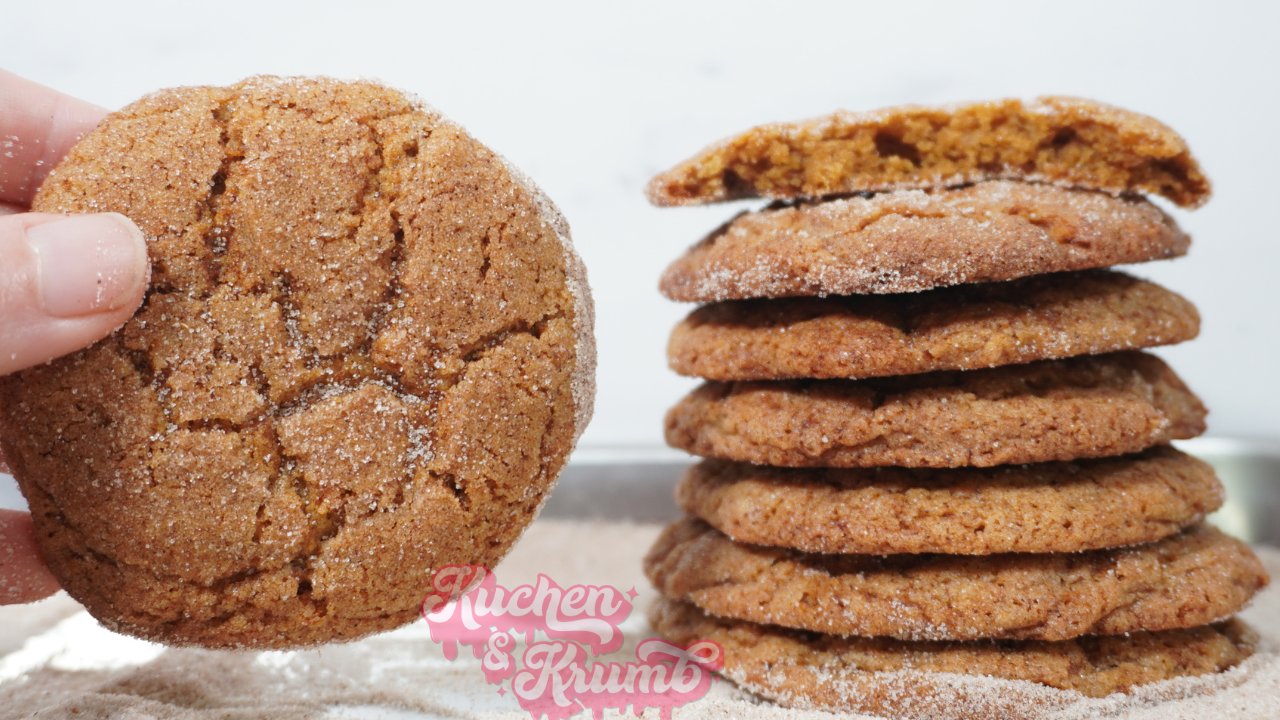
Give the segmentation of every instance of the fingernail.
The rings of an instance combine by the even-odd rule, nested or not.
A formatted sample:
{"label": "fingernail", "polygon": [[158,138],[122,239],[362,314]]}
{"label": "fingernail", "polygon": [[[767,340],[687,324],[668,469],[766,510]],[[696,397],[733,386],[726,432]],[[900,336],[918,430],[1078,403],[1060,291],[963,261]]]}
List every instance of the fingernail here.
{"label": "fingernail", "polygon": [[147,264],[145,239],[133,223],[122,215],[111,213],[85,215],[74,215],[28,227],[26,231],[27,241],[39,257],[39,295],[44,313],[54,317],[73,317],[113,310],[134,298],[146,279]]}

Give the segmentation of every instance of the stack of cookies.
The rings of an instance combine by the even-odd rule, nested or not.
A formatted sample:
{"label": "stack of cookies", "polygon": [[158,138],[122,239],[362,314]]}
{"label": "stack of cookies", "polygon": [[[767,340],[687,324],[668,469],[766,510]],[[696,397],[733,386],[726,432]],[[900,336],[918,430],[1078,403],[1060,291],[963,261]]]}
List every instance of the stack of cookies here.
{"label": "stack of cookies", "polygon": [[674,370],[707,379],[667,414],[667,442],[706,458],[684,475],[676,499],[689,516],[666,529],[646,559],[646,572],[663,596],[650,613],[655,628],[679,643],[710,639],[724,647],[728,678],[783,705],[909,717],[1031,716],[1079,697],[1100,697],[1165,679],[1225,672],[1254,652],[1252,633],[1232,616],[1269,580],[1248,547],[1201,522],[1224,498],[1211,468],[1168,444],[1203,433],[1206,410],[1168,366],[1139,349],[1190,340],[1199,332],[1196,308],[1169,290],[1105,267],[1183,255],[1190,240],[1143,192],[1192,208],[1207,200],[1210,187],[1180,137],[1153,119],[1086,100],[1047,98],[939,108],[908,107],[760,127],[711,147],[650,183],[650,199],[658,205],[686,205],[760,196],[776,200],[762,211],[741,213],[688,251],[663,275],[662,290],[670,299],[703,303],[674,330],[668,352]]}

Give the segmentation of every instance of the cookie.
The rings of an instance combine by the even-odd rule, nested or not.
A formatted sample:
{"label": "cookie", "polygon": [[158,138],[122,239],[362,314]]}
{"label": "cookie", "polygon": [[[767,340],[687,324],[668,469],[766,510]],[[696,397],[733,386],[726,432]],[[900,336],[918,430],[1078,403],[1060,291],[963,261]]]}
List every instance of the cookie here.
{"label": "cookie", "polygon": [[915,292],[941,286],[1007,280],[1044,273],[1090,269],[1185,255],[1191,241],[1168,215],[1144,199],[1010,181],[992,181],[956,189],[900,191],[814,203],[776,204],[760,211],[740,214],[699,242],[666,269],[659,287],[668,298],[679,301],[706,302],[743,298]]}
{"label": "cookie", "polygon": [[669,445],[701,456],[789,467],[864,467],[886,465],[909,467],[991,466],[1119,455],[1202,434],[1206,410],[1169,367],[1153,355],[1132,351],[967,371],[948,371],[862,380],[821,380],[708,382],[691,392],[667,413],[664,434]]}
{"label": "cookie", "polygon": [[1136,455],[1066,462],[974,468],[781,468],[707,459],[687,470],[676,489],[676,501],[683,510],[706,521],[736,541],[800,549],[807,552],[887,555],[898,553],[940,553],[967,554],[1071,552],[1152,542],[1195,524],[1222,505],[1225,492],[1210,465],[1166,445]]}
{"label": "cookie", "polygon": [[690,601],[712,615],[832,634],[919,640],[1023,639],[1057,641],[1085,635],[1106,635],[1192,627],[1222,620],[1240,609],[1269,581],[1264,568],[1245,544],[1203,524],[1151,544],[1076,553],[970,555],[845,555],[804,553],[789,549],[736,543],[702,521],[688,517],[667,527],[645,558],[645,572],[659,592],[670,598]]}
{"label": "cookie", "polygon": [[117,211],[132,217],[149,237],[153,279],[141,311],[120,331],[82,352],[0,380],[0,428],[5,454],[31,507],[46,559],[64,587],[108,627],[157,641],[218,647],[278,648],[360,637],[414,620],[432,569],[458,563],[496,564],[541,506],[590,414],[593,392],[592,307],[584,272],[560,214],[532,183],[456,125],[402,93],[373,83],[256,77],[230,87],[163,90],[113,114],[76,146],[41,187],[33,209],[46,212]]}
{"label": "cookie", "polygon": [[668,347],[669,365],[675,372],[716,380],[754,380],[806,378],[860,378],[921,373],[938,370],[966,370],[1177,343],[1196,337],[1200,318],[1193,304],[1161,286],[1111,271],[1084,271],[1031,277],[1002,283],[982,283],[898,295],[725,301],[697,308],[672,331]]}
{"label": "cookie", "polygon": [[1211,187],[1180,136],[1153,118],[1093,101],[1064,97],[1044,97],[1028,102],[1012,99],[934,107],[904,106],[859,113],[843,111],[806,121],[763,125],[713,145],[652,180],[646,189],[650,201],[659,206],[688,205],[753,197],[790,198],[897,189],[948,186],[999,178],[1038,181],[1121,194],[1138,192],[1159,194],[1184,207],[1196,207],[1207,201]]}
{"label": "cookie", "polygon": [[705,640],[717,642],[724,651],[725,675],[744,688],[790,708],[872,713],[889,718],[964,720],[969,718],[1038,719],[1082,696],[1098,698],[1160,681],[1219,673],[1238,665],[1255,652],[1256,634],[1237,619],[1197,628],[1114,636],[1088,636],[1066,641],[902,641],[885,638],[844,638],[711,617],[690,604],[661,598],[650,608],[649,621],[663,636],[680,645]]}

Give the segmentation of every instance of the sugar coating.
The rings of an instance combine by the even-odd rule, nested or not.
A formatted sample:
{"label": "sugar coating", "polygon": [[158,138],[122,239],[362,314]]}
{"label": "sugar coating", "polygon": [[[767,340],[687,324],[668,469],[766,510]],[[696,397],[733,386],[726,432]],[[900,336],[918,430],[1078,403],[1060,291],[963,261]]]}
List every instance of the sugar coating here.
{"label": "sugar coating", "polygon": [[796,198],[875,190],[947,186],[1000,178],[1040,181],[1119,194],[1139,192],[1160,194],[1185,207],[1197,207],[1208,199],[1210,186],[1181,136],[1153,118],[1093,101],[1066,97],[1043,97],[1027,102],[1014,99],[930,107],[909,105],[857,113],[845,111],[806,121],[767,124],[726,139],[654,178],[646,188],[650,201],[659,206],[699,204],[747,197]]}
{"label": "sugar coating", "polygon": [[921,554],[907,555],[819,554],[734,542],[701,520],[688,518],[669,525],[646,556],[645,571],[657,589],[668,598],[688,601],[717,616],[844,636],[892,637],[904,640],[970,640],[984,638],[1064,640],[1084,635],[1109,635],[1192,627],[1222,620],[1243,607],[1269,580],[1261,564],[1245,544],[1203,524],[1151,544],[1074,553],[966,555]]}
{"label": "sugar coating", "polygon": [[1073,552],[1156,541],[1196,523],[1221,506],[1225,493],[1210,465],[1165,445],[1141,453],[1113,458],[979,468],[783,468],[707,459],[687,469],[676,489],[676,501],[686,512],[705,520],[734,540],[822,553],[944,553],[965,554]]}
{"label": "sugar coating", "polygon": [[571,239],[570,230],[567,220],[541,188],[526,174],[503,156],[497,155],[511,178],[527,193],[531,195],[541,220],[553,231],[560,242],[565,258],[565,284],[574,299],[575,328],[577,332],[575,351],[576,360],[571,381],[576,416],[574,442],[579,439],[592,418],[597,387],[596,382],[597,352],[594,333],[595,319],[594,305],[587,276],[587,270]]}
{"label": "sugar coating", "polygon": [[[884,638],[845,638],[716,618],[689,604],[663,598],[650,607],[649,620],[657,630],[677,644],[712,639],[725,649],[726,677],[786,707],[866,712],[893,718],[1031,718],[1047,716],[1085,698],[1101,698],[1165,680],[1223,673],[1253,655],[1258,636],[1238,619],[1190,629],[1111,636],[1090,636],[1064,641],[903,641]],[[1166,688],[1167,695],[1175,698],[1192,688]]]}
{"label": "sugar coating", "polygon": [[1182,256],[1191,242],[1170,216],[1144,199],[1010,181],[991,181],[957,189],[905,190],[816,202],[778,203],[758,212],[742,213],[708,235],[667,268],[659,285],[666,297],[680,301],[707,302],[731,299],[839,294],[916,292],[939,286],[1007,280],[1043,273],[1086,269]]}
{"label": "sugar coating", "polygon": [[1000,283],[981,283],[896,295],[761,299],[720,302],[698,308],[673,329],[668,346],[669,365],[676,372],[718,381],[806,378],[862,378],[947,370],[966,370],[1177,343],[1194,338],[1199,332],[1199,314],[1190,302],[1163,287],[1116,272],[1099,270],[1043,275]]}
{"label": "sugar coating", "polygon": [[909,467],[961,467],[1069,460],[1120,455],[1204,432],[1205,407],[1160,359],[1140,352],[1131,351],[961,372],[940,372],[853,381],[823,380],[708,382],[686,395],[665,417],[665,436],[669,445],[701,456],[789,467],[864,467],[886,465]]}
{"label": "sugar coating", "polygon": [[223,647],[283,647],[359,637],[413,620],[432,569],[453,562],[495,565],[537,512],[591,413],[594,363],[590,293],[562,217],[530,181],[437,112],[376,83],[257,76],[229,88],[183,88],[158,92],[114,114],[77,145],[41,188],[33,209],[48,212],[119,211],[133,218],[148,236],[153,278],[143,307],[120,331],[83,352],[0,380],[0,423],[6,455],[33,511],[47,560],[67,590],[109,627],[155,640]]}

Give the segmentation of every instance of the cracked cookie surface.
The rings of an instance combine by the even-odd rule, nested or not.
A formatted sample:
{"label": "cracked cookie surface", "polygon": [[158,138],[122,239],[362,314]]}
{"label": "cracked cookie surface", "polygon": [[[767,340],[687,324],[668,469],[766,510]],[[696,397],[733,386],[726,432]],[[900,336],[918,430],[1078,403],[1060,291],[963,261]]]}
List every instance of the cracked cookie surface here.
{"label": "cracked cookie surface", "polygon": [[679,301],[708,302],[742,298],[915,292],[941,286],[1009,280],[1043,273],[1080,270],[1183,256],[1191,243],[1172,218],[1145,199],[1011,181],[989,181],[962,188],[899,191],[816,202],[781,204],[738,215],[686,251],[664,271],[659,288],[668,298]]}
{"label": "cracked cookie surface", "polygon": [[1178,343],[1194,338],[1199,332],[1199,314],[1190,302],[1161,286],[1112,271],[1085,271],[1036,276],[1007,282],[973,284],[898,295],[766,299],[726,301],[698,308],[673,329],[668,346],[669,366],[678,373],[713,380],[755,380],[805,378],[860,378],[910,374],[940,370],[967,370]]}
{"label": "cracked cookie surface", "polygon": [[1220,673],[1241,663],[1256,651],[1257,635],[1238,619],[1190,629],[1132,633],[1126,636],[1087,636],[1067,641],[903,641],[885,638],[846,638],[713,617],[690,603],[661,598],[649,610],[650,623],[664,636],[680,645],[706,639],[718,643],[726,654],[723,674],[744,688],[791,708],[870,713],[891,718],[1031,720],[1047,716],[1080,697],[1074,693],[1043,692],[1049,687],[1097,698],[1163,680]]}
{"label": "cracked cookie surface", "polygon": [[1067,97],[1044,97],[1028,102],[1012,99],[944,106],[903,106],[858,113],[843,111],[806,121],[763,125],[710,146],[692,158],[655,177],[646,188],[650,201],[659,206],[700,204],[749,197],[790,198],[893,189],[950,186],[996,178],[1038,181],[1105,191],[1116,195],[1138,192],[1160,194],[1183,207],[1197,207],[1209,199],[1210,186],[1181,136],[1151,117],[1090,100]]}
{"label": "cracked cookie surface", "polygon": [[677,503],[687,512],[705,520],[736,541],[825,553],[857,553],[879,555],[932,552],[977,555],[1010,552],[1038,553],[1071,552],[1155,541],[1194,524],[1221,506],[1225,492],[1210,465],[1165,445],[1135,455],[1064,462],[973,468],[782,468],[706,459],[686,471],[675,491]]}
{"label": "cracked cookie surface", "polygon": [[819,554],[734,542],[701,520],[687,518],[668,526],[645,558],[645,572],[663,596],[692,602],[713,615],[843,636],[890,637],[906,640],[1026,639],[1054,641],[1084,636],[1187,628],[1219,621],[1240,610],[1269,579],[1260,562],[1244,543],[1203,524],[1151,544],[1074,553],[966,555],[858,555]]}
{"label": "cracked cookie surface", "polygon": [[354,638],[413,620],[434,567],[460,563],[496,564],[540,507],[592,411],[594,362],[591,303],[584,272],[559,213],[532,183],[456,125],[405,95],[374,83],[257,77],[227,88],[184,88],[157,92],[108,117],[48,176],[32,207],[42,212],[122,212],[148,235],[153,277],[143,307],[121,330],[86,350],[0,380],[0,431],[6,456],[31,506],[46,559],[66,589],[108,627],[155,640],[220,647],[283,647]]}
{"label": "cracked cookie surface", "polygon": [[966,371],[947,371],[861,380],[820,380],[707,382],[681,399],[665,416],[665,437],[669,445],[701,456],[787,467],[961,467],[1060,461],[1137,452],[1172,440],[1194,437],[1204,432],[1206,410],[1167,365],[1153,355],[1131,351]]}

